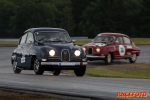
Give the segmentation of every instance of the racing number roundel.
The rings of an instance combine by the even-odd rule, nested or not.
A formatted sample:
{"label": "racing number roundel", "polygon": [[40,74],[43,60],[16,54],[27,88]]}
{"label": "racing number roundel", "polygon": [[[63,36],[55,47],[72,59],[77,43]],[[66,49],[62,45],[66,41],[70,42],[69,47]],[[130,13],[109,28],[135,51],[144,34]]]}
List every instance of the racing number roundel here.
{"label": "racing number roundel", "polygon": [[124,56],[125,54],[125,49],[123,45],[119,45],[119,52],[120,56]]}

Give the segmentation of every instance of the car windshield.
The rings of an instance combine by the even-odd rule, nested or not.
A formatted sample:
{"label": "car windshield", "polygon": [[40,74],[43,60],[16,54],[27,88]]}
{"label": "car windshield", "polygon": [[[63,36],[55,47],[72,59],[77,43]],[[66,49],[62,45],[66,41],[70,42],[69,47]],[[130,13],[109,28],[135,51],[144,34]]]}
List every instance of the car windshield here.
{"label": "car windshield", "polygon": [[35,36],[37,41],[42,42],[70,42],[71,40],[68,34],[69,33],[61,32],[36,32]]}
{"label": "car windshield", "polygon": [[114,40],[115,39],[111,36],[96,36],[94,40],[94,42],[102,42],[106,43],[109,42],[113,42]]}

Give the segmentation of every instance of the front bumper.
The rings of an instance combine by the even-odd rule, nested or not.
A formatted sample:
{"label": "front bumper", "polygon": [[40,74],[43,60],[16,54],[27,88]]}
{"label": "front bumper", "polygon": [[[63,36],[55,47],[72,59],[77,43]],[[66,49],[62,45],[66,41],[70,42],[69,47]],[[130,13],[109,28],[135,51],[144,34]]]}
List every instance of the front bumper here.
{"label": "front bumper", "polygon": [[106,57],[104,56],[98,56],[90,55],[86,55],[87,58],[100,58],[104,59]]}
{"label": "front bumper", "polygon": [[41,65],[52,66],[86,66],[87,64],[87,62],[41,62]]}

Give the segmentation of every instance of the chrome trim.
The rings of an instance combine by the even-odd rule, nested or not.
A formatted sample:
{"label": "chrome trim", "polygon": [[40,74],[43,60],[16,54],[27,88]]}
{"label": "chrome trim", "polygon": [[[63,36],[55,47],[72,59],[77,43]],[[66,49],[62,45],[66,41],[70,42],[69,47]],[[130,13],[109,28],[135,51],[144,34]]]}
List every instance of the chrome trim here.
{"label": "chrome trim", "polygon": [[[87,62],[45,62],[41,62],[41,65],[50,65],[61,66],[80,66],[81,64],[82,63],[83,65],[87,65]],[[61,64],[62,65],[60,65],[60,64]]]}
{"label": "chrome trim", "polygon": [[[62,52],[65,50],[67,50],[69,55],[69,60],[70,62],[70,53],[68,49],[63,49],[61,52],[61,62],[62,60]],[[69,61],[62,61],[64,62],[68,62]]]}
{"label": "chrome trim", "polygon": [[90,47],[89,47],[87,51],[88,55],[89,53],[89,49],[91,48],[92,50],[92,55],[93,53],[93,49],[94,48]]}
{"label": "chrome trim", "polygon": [[105,56],[98,56],[90,55],[86,55],[87,58],[105,58]]}

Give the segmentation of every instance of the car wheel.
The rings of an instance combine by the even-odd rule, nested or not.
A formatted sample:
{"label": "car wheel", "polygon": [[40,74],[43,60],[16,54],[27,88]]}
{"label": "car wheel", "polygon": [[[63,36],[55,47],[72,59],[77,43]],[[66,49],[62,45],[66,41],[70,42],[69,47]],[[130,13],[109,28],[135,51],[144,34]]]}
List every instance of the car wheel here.
{"label": "car wheel", "polygon": [[129,62],[132,63],[134,63],[136,60],[137,59],[137,55],[135,54],[134,53],[130,59],[129,57]]}
{"label": "car wheel", "polygon": [[42,75],[44,73],[44,69],[42,67],[40,62],[39,62],[37,58],[35,58],[34,63],[34,72],[38,75]]}
{"label": "car wheel", "polygon": [[80,77],[84,75],[86,70],[86,66],[82,66],[78,69],[75,69],[74,72],[76,76],[80,76]]}
{"label": "car wheel", "polygon": [[105,58],[105,64],[111,64],[112,62],[112,56],[109,52],[108,54]]}
{"label": "car wheel", "polygon": [[21,69],[18,69],[17,66],[17,62],[13,61],[12,65],[14,73],[16,74],[20,74],[21,73]]}
{"label": "car wheel", "polygon": [[60,74],[61,70],[60,69],[56,69],[52,71],[53,75],[58,76]]}

